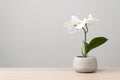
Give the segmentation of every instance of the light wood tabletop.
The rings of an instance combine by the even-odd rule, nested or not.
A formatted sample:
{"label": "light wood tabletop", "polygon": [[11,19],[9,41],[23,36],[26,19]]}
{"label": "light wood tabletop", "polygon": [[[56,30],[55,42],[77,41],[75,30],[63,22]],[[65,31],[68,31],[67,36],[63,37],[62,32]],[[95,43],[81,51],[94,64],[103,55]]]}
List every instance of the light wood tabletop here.
{"label": "light wood tabletop", "polygon": [[99,69],[94,73],[79,73],[75,72],[73,68],[0,68],[0,80],[120,80],[120,68],[103,68]]}

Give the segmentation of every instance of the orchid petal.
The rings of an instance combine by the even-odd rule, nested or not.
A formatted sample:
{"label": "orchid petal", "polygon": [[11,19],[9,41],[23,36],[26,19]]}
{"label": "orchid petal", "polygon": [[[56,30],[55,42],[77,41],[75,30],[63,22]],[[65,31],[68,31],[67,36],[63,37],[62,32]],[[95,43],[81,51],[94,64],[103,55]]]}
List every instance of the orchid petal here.
{"label": "orchid petal", "polygon": [[75,32],[77,30],[73,27],[69,27],[71,26],[67,27],[67,32],[71,34]]}
{"label": "orchid petal", "polygon": [[71,16],[71,21],[75,22],[79,22],[80,21],[78,17],[76,16]]}

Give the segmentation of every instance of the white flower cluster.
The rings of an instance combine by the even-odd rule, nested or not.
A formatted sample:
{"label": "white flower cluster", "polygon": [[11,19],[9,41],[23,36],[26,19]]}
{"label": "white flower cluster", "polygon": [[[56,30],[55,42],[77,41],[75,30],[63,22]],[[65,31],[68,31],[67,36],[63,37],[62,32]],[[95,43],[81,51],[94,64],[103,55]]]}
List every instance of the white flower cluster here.
{"label": "white flower cluster", "polygon": [[64,23],[64,25],[68,30],[69,33],[73,33],[77,30],[79,30],[83,28],[84,26],[85,28],[86,23],[88,27],[89,26],[98,20],[94,18],[93,18],[91,13],[90,15],[89,13],[88,18],[83,18],[85,19],[81,20],[76,16],[71,16],[71,19],[68,21]]}

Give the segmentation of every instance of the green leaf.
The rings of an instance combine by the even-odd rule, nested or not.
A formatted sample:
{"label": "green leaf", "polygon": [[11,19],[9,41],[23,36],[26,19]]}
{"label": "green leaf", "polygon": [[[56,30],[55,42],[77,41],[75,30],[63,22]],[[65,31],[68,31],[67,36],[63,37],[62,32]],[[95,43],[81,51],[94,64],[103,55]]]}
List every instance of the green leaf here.
{"label": "green leaf", "polygon": [[104,37],[97,37],[93,39],[92,39],[88,45],[88,48],[87,53],[91,50],[101,45],[107,41],[108,39]]}

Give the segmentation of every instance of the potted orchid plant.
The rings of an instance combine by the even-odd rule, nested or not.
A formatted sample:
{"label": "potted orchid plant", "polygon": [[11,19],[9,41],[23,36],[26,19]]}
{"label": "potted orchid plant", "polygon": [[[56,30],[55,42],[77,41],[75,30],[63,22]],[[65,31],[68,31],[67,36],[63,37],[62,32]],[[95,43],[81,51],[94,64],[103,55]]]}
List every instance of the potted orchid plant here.
{"label": "potted orchid plant", "polygon": [[88,56],[88,53],[93,49],[101,45],[107,41],[108,39],[104,37],[97,37],[93,38],[90,42],[87,42],[87,36],[88,30],[88,26],[92,25],[93,23],[97,21],[97,19],[96,19],[90,14],[89,13],[88,18],[83,18],[85,19],[81,20],[76,16],[71,16],[71,20],[70,20],[66,22],[65,21],[65,26],[68,30],[69,33],[73,33],[77,31],[78,30],[82,29],[84,33],[84,37],[83,44],[81,50],[82,56],[78,56],[74,57],[73,66],[77,72],[95,72],[97,68],[97,62],[96,58],[92,56]]}

